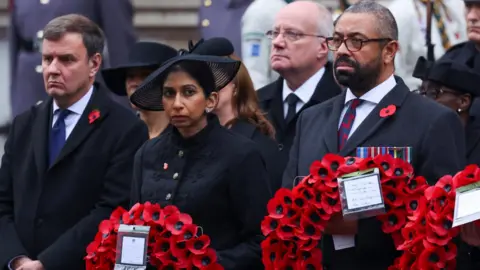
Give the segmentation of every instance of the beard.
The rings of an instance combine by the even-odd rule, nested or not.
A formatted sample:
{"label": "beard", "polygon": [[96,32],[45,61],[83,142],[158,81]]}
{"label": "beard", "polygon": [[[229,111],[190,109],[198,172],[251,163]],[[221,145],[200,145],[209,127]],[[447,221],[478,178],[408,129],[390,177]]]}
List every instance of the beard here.
{"label": "beard", "polygon": [[[340,85],[347,87],[354,93],[365,93],[374,87],[381,72],[381,56],[366,64],[360,64],[356,61],[344,55],[342,55],[335,60],[334,65],[334,73],[337,80]],[[345,64],[353,68],[353,71],[337,70],[337,67],[340,63]]]}

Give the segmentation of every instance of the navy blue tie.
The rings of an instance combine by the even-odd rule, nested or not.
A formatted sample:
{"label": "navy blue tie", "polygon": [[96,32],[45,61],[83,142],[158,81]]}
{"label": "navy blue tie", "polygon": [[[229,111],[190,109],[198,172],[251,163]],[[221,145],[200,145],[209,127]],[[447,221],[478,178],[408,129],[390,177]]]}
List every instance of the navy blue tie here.
{"label": "navy blue tie", "polygon": [[58,156],[65,143],[66,139],[66,130],[65,119],[71,112],[67,110],[60,109],[55,112],[58,112],[58,117],[52,128],[50,133],[49,150],[49,166],[51,166],[54,162]]}

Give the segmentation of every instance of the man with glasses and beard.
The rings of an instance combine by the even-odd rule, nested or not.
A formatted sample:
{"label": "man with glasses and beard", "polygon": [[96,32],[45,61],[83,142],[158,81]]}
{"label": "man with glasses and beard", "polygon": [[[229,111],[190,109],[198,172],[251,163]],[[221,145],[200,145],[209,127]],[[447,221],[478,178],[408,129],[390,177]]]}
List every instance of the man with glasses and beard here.
{"label": "man with glasses and beard", "polygon": [[[290,154],[290,158],[283,179],[284,186],[291,187],[293,177],[308,175],[311,163],[322,158],[326,153],[335,153],[345,156],[355,156],[358,147],[383,147],[388,146],[411,147],[411,162],[417,174],[425,177],[430,184],[435,183],[442,175],[455,173],[465,166],[465,137],[460,119],[453,111],[410,91],[401,78],[394,76],[394,59],[398,49],[398,30],[396,22],[390,11],[378,3],[361,1],[346,10],[335,23],[333,36],[326,39],[330,50],[334,51],[334,71],[337,81],[347,88],[344,93],[325,102],[305,110],[298,119],[296,135]],[[323,240],[324,264],[327,270],[347,269],[386,270],[398,255],[391,236],[382,232],[380,223],[375,217],[353,221],[344,221],[341,214],[332,217],[326,229],[326,234]],[[386,107],[390,107],[390,114],[384,115],[379,112]]]}

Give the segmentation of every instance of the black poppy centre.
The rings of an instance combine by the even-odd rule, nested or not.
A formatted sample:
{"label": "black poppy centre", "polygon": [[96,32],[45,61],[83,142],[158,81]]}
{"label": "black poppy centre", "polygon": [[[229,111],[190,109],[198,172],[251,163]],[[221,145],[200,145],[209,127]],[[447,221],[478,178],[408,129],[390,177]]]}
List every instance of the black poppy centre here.
{"label": "black poppy centre", "polygon": [[409,203],[409,207],[413,210],[416,210],[418,206],[418,201],[414,200],[413,200]]}
{"label": "black poppy centre", "polygon": [[396,225],[398,222],[398,217],[395,215],[391,215],[388,217],[388,221],[390,225]]}
{"label": "black poppy centre", "polygon": [[430,262],[435,263],[439,262],[440,260],[440,258],[438,254],[436,253],[431,253],[428,259]]}
{"label": "black poppy centre", "polygon": [[189,231],[187,231],[186,233],[185,231],[184,238],[185,240],[189,240],[190,239],[193,237],[193,233]]}
{"label": "black poppy centre", "polygon": [[412,190],[417,188],[417,181],[415,180],[411,180],[409,184],[408,185],[409,189],[410,189]]}
{"label": "black poppy centre", "polygon": [[336,205],[337,201],[338,200],[329,197],[327,200],[328,204],[331,206],[332,206]]}
{"label": "black poppy centre", "polygon": [[453,187],[449,184],[447,184],[444,186],[444,189],[446,192],[450,192],[452,188]]}
{"label": "black poppy centre", "polygon": [[207,266],[211,264],[211,258],[209,257],[203,257],[201,261],[202,265],[203,266]]}
{"label": "black poppy centre", "polygon": [[328,175],[328,171],[327,169],[322,167],[323,168],[319,168],[318,173],[319,176],[322,177],[327,177]]}
{"label": "black poppy centre", "polygon": [[396,195],[393,193],[391,192],[386,195],[387,199],[393,202],[396,200]]}
{"label": "black poppy centre", "polygon": [[278,223],[277,220],[271,220],[270,224],[270,228],[273,230],[274,230],[278,227]]}
{"label": "black poppy centre", "polygon": [[390,164],[387,163],[389,162],[382,162],[381,165],[384,170],[388,170],[390,168]]}
{"label": "black poppy centre", "polygon": [[330,168],[334,171],[336,171],[338,169],[339,165],[340,164],[336,161],[333,161],[330,166]]}
{"label": "black poppy centre", "polygon": [[292,199],[288,196],[284,196],[284,200],[285,204],[290,205],[292,204]]}
{"label": "black poppy centre", "polygon": [[201,250],[204,246],[204,242],[200,240],[196,240],[194,244],[193,245],[194,249],[199,250]]}
{"label": "black poppy centre", "polygon": [[316,211],[312,211],[309,215],[309,219],[314,222],[315,222],[315,223],[320,221],[321,220],[320,216]]}
{"label": "black poppy centre", "polygon": [[404,173],[402,168],[396,168],[394,171],[394,175],[396,176],[400,176],[404,174],[402,173]]}
{"label": "black poppy centre", "polygon": [[175,230],[179,231],[182,230],[182,229],[184,225],[184,223],[180,221],[176,222],[174,226]]}
{"label": "black poppy centre", "polygon": [[275,212],[277,213],[275,214],[282,214],[283,212],[283,206],[281,205],[277,205],[276,208]]}
{"label": "black poppy centre", "polygon": [[154,212],[152,215],[152,220],[157,221],[160,219],[160,213],[158,212]]}
{"label": "black poppy centre", "polygon": [[305,202],[304,201],[302,198],[296,198],[294,202],[296,203],[294,204],[300,207],[303,207]]}
{"label": "black poppy centre", "polygon": [[353,165],[355,163],[355,159],[353,158],[349,158],[346,162],[347,165]]}

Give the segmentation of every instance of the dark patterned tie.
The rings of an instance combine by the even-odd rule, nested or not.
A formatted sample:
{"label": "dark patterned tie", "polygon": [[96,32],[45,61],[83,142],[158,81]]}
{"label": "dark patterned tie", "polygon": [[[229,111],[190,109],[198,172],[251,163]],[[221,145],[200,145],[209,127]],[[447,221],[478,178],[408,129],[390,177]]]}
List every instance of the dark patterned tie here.
{"label": "dark patterned tie", "polygon": [[350,101],[349,105],[343,118],[338,131],[338,136],[339,150],[341,150],[344,146],[347,141],[355,119],[356,115],[356,108],[364,101],[360,99],[355,99],[351,101]]}
{"label": "dark patterned tie", "polygon": [[49,166],[51,166],[54,162],[58,156],[64,145],[66,140],[66,131],[65,118],[70,114],[70,110],[64,110],[60,109],[55,112],[58,112],[58,117],[52,128],[50,133],[49,148]]}
{"label": "dark patterned tie", "polygon": [[286,122],[287,124],[291,122],[294,118],[296,115],[296,109],[298,101],[300,100],[296,94],[292,93],[290,93],[287,97],[286,102],[287,100],[288,108],[286,119]]}

